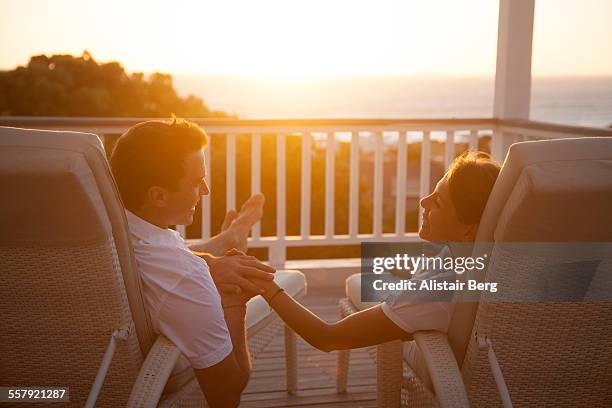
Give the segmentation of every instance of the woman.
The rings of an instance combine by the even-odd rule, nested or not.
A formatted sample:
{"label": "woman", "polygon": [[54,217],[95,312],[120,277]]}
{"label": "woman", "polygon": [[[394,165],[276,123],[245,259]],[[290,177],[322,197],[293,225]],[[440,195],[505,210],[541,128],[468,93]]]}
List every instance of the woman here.
{"label": "woman", "polygon": [[[329,351],[364,347],[395,340],[411,340],[414,332],[424,330],[435,330],[447,332],[454,306],[452,302],[419,301],[418,294],[412,297],[405,297],[400,301],[387,301],[351,315],[335,323],[327,323],[290,297],[272,281],[258,280],[254,282],[264,291],[263,296],[269,304],[289,326],[310,344],[323,351]],[[449,256],[471,256],[465,251],[466,243],[473,243],[483,211],[500,169],[499,165],[488,154],[481,152],[469,152],[457,158],[431,194],[421,200],[420,204],[423,208],[423,221],[419,234],[422,239],[436,243],[444,243]],[[416,279],[431,279],[440,275],[427,274]]]}

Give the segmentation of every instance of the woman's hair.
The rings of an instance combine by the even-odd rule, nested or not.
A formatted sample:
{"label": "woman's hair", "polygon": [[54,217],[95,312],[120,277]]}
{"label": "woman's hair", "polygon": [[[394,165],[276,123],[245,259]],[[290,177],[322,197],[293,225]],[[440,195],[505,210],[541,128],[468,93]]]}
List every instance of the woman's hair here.
{"label": "woman's hair", "polygon": [[450,192],[451,199],[455,207],[459,220],[466,225],[475,224],[479,223],[483,212],[494,184],[500,171],[501,167],[488,153],[477,151],[469,151],[462,154],[456,158],[449,168],[447,175],[447,180]]}
{"label": "woman's hair", "polygon": [[148,189],[153,186],[159,186],[164,187],[172,191],[176,191],[179,180],[185,175],[184,164],[187,155],[192,152],[204,149],[207,145],[208,138],[205,132],[196,124],[173,116],[170,122],[156,120],[139,123],[126,131],[118,140],[113,150],[110,161],[111,168],[124,204],[130,210],[138,209],[142,204]]}

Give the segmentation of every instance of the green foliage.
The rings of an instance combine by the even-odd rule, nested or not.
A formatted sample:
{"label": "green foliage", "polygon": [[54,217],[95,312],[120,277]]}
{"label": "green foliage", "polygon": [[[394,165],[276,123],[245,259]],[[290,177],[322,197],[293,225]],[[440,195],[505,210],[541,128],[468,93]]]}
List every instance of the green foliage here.
{"label": "green foliage", "polygon": [[73,116],[116,117],[168,117],[172,113],[181,117],[228,117],[224,112],[212,111],[204,104],[203,100],[193,95],[182,98],[175,91],[171,74],[154,73],[147,78],[141,73],[128,74],[118,62],[97,63],[86,50],[79,58],[69,55],[33,56],[26,67],[21,66],[11,71],[0,71],[0,115],[25,116]]}

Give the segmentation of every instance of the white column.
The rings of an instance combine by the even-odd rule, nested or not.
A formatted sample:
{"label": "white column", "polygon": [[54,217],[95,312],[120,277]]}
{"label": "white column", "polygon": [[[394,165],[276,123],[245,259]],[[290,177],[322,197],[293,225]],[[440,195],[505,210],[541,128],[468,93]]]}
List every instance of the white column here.
{"label": "white column", "polygon": [[[514,118],[519,119],[529,119],[530,108],[532,46],[535,0],[500,0],[499,13],[497,55],[494,102],[494,117],[502,119]],[[493,139],[492,153],[499,160],[503,160],[508,147],[511,143],[511,139],[501,132],[495,132]]]}

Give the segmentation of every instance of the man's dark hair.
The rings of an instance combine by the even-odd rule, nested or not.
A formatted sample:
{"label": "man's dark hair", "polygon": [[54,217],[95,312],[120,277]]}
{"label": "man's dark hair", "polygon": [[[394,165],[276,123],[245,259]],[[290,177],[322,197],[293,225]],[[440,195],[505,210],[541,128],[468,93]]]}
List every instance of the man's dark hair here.
{"label": "man's dark hair", "polygon": [[130,210],[138,209],[142,205],[148,189],[153,186],[160,186],[175,192],[178,188],[178,182],[185,175],[184,164],[187,155],[191,152],[204,149],[209,141],[205,132],[195,123],[173,117],[170,122],[156,120],[139,123],[126,131],[118,140],[113,150],[110,161],[111,168],[125,206]]}
{"label": "man's dark hair", "polygon": [[455,159],[448,171],[447,180],[449,187],[451,199],[455,207],[459,220],[466,225],[475,224],[479,223],[490,194],[501,168],[499,164],[487,153],[479,151],[472,151],[464,153]]}

